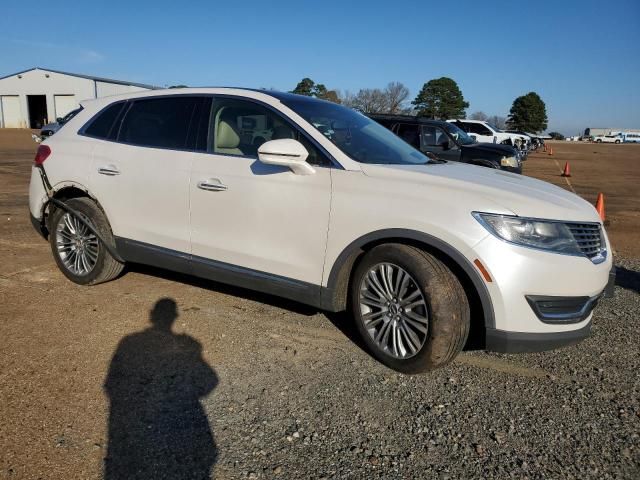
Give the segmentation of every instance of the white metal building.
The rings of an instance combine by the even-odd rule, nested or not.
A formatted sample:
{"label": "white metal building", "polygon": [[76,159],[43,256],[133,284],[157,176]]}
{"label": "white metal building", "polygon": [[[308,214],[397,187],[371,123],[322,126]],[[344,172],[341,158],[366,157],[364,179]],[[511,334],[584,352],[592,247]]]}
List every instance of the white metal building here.
{"label": "white metal building", "polygon": [[0,78],[0,128],[32,128],[39,129],[45,124],[63,116],[79,106],[79,101],[112,95],[152,89],[157,87],[149,85],[40,68],[37,67]]}

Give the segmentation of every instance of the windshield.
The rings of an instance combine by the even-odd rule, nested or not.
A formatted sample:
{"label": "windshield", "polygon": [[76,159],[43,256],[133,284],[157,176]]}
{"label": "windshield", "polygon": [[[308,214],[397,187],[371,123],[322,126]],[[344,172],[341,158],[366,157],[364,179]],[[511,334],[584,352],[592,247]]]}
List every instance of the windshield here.
{"label": "windshield", "polygon": [[498,128],[494,125],[490,123],[487,122],[486,124],[492,129],[496,132],[503,132],[502,130]]}
{"label": "windshield", "polygon": [[449,122],[445,122],[444,127],[447,131],[455,140],[459,145],[469,145],[477,142],[464,131],[455,125]]}
{"label": "windshield", "polygon": [[355,110],[333,103],[309,99],[287,99],[282,102],[305,119],[342,151],[351,158],[361,163],[374,164],[425,164],[429,162],[429,158],[398,137],[386,128]]}

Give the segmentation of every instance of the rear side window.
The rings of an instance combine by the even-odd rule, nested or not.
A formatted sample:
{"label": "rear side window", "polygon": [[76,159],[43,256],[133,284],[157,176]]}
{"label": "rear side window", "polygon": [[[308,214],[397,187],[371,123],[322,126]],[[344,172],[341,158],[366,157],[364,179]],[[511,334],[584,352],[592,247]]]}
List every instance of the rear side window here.
{"label": "rear side window", "polygon": [[175,96],[170,97],[136,100],[129,109],[121,125],[118,141],[134,145],[159,148],[184,149],[188,148],[188,134],[195,107],[202,99],[195,97]]}
{"label": "rear side window", "polygon": [[126,104],[123,102],[119,102],[111,105],[102,111],[96,116],[93,119],[90,123],[84,130],[83,134],[93,137],[103,139],[109,138],[110,133],[116,119]]}

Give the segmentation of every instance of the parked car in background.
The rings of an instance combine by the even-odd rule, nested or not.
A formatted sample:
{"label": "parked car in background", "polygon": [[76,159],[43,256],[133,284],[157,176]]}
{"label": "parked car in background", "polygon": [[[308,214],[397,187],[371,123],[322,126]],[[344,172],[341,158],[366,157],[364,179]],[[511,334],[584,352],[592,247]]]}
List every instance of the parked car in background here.
{"label": "parked car in background", "polygon": [[612,135],[607,135],[597,136],[593,137],[593,141],[597,143],[613,143],[618,144],[623,142],[623,138],[622,135],[618,134],[610,134]]}
{"label": "parked car in background", "polygon": [[515,130],[503,130],[507,133],[510,133],[520,135],[526,138],[526,143],[525,145],[528,150],[535,150],[543,145],[543,141],[540,137],[540,135],[528,132],[519,131]]}
{"label": "parked car in background", "polygon": [[40,135],[41,137],[45,138],[50,136],[57,132],[61,127],[75,116],[82,108],[78,108],[66,114],[64,117],[60,118],[60,117],[54,122],[44,125],[41,130]]}
{"label": "parked car in background", "polygon": [[491,143],[479,143],[454,124],[443,121],[431,120],[420,117],[400,115],[372,114],[368,116],[387,128],[420,151],[448,161],[454,161],[492,168],[496,168],[517,173],[522,173],[521,151],[511,146]]}
{"label": "parked car in background", "polygon": [[[197,88],[138,92],[83,102],[84,109],[39,146],[32,171],[29,196],[32,224],[48,239],[55,262],[69,281],[88,286],[117,278],[127,262],[147,264],[276,295],[334,312],[349,309],[363,341],[377,359],[395,370],[410,373],[432,369],[449,363],[464,347],[471,329],[487,350],[509,352],[538,351],[574,343],[589,336],[593,309],[608,283],[612,264],[610,245],[598,213],[590,203],[559,187],[528,177],[486,168],[474,168],[455,162],[435,162],[365,115],[339,104],[286,93],[228,88]],[[268,131],[269,140],[257,145],[254,128]],[[51,196],[65,208],[50,203]]]}
{"label": "parked car in background", "polygon": [[499,129],[488,122],[484,121],[463,119],[451,119],[446,121],[454,124],[469,134],[475,137],[478,142],[508,144],[525,151],[528,149],[527,136],[518,134],[505,132]]}

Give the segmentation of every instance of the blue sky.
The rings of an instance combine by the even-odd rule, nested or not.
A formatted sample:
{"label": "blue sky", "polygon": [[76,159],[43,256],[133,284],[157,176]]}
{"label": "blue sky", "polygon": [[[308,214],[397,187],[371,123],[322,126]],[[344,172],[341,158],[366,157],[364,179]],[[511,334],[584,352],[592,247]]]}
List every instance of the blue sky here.
{"label": "blue sky", "polygon": [[605,2],[601,0],[523,2],[502,0],[444,2],[440,1],[253,1],[231,2],[179,1],[56,1],[44,2],[5,2],[0,20],[0,76],[36,66],[161,85],[175,84],[262,87],[290,90],[305,75],[334,89],[354,91],[364,87],[382,87],[391,81],[402,81],[410,90],[412,99],[427,80],[447,75],[457,81],[470,105],[468,113],[481,110],[488,114],[506,115],[515,97],[536,90],[547,104],[550,129],[573,135],[590,125],[640,129],[640,0]]}

